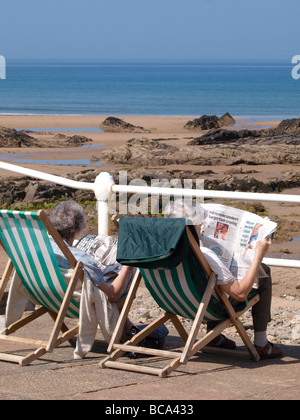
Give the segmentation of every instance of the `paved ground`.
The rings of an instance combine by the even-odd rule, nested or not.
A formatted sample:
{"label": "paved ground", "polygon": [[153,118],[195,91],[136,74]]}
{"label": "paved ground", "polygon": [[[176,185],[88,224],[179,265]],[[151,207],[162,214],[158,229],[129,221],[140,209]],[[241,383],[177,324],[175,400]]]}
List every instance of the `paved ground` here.
{"label": "paved ground", "polygon": [[[109,369],[100,370],[99,363],[106,353],[106,344],[100,340],[100,334],[92,352],[82,361],[73,361],[73,349],[68,345],[55,350],[52,354],[48,354],[28,367],[21,367],[13,363],[0,362],[0,400],[103,400],[100,406],[104,410],[117,410],[117,404],[131,406],[130,400],[136,401],[135,406],[142,405],[146,410],[150,407],[151,401],[155,400],[157,405],[166,404],[171,400],[178,403],[182,402],[194,403],[194,412],[200,400],[273,400],[278,399],[283,400],[300,399],[300,344],[295,346],[282,346],[286,357],[282,359],[256,363],[251,360],[205,354],[201,354],[190,361],[186,366],[182,366],[168,378],[162,379],[152,376]],[[50,325],[47,317],[37,322],[32,330],[28,332],[36,337],[45,332]],[[15,345],[1,343],[0,352],[16,349]],[[179,339],[171,334],[168,339],[168,346],[172,346]],[[153,359],[149,362],[154,363]]]}

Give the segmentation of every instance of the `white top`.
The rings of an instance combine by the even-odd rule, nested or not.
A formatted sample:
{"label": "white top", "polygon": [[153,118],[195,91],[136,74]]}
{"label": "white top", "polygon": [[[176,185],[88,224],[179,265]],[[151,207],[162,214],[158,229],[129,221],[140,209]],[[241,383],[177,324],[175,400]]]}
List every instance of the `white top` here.
{"label": "white top", "polygon": [[236,280],[232,273],[229,270],[214,252],[208,248],[204,247],[201,246],[201,250],[212,270],[216,275],[217,277],[217,285],[222,285],[231,283]]}

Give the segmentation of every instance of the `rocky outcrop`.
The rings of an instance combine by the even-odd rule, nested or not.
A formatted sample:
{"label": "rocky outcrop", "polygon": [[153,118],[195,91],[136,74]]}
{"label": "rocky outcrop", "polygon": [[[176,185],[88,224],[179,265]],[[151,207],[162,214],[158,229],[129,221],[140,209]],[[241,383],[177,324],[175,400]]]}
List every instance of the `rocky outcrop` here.
{"label": "rocky outcrop", "polygon": [[0,147],[13,147],[17,148],[28,147],[39,147],[38,141],[24,132],[22,131],[18,131],[14,129],[4,127],[0,127]]}
{"label": "rocky outcrop", "polygon": [[100,124],[100,128],[104,130],[104,132],[119,132],[140,133],[144,133],[149,132],[142,127],[130,124],[119,118],[113,117],[108,117]]}
{"label": "rocky outcrop", "polygon": [[288,134],[268,135],[260,135],[259,132],[254,132],[246,130],[240,132],[236,131],[227,131],[222,129],[219,131],[214,130],[206,135],[189,143],[184,147],[179,147],[172,146],[153,140],[136,138],[129,141],[126,145],[102,152],[101,160],[115,164],[129,164],[136,167],[144,167],[176,164],[181,165],[185,164],[210,166],[219,165],[238,165],[243,164],[254,165],[285,164],[289,163],[298,164],[300,161],[300,135],[295,133]]}
{"label": "rocky outcrop", "polygon": [[[15,148],[35,147],[42,148],[61,148],[81,146],[83,144],[88,143],[92,143],[93,140],[84,136],[74,135],[70,136],[60,133],[55,134],[51,140],[47,139],[41,138],[43,137],[35,138],[27,134],[28,130],[17,130],[4,127],[0,127],[0,147]],[[50,132],[41,132],[29,131],[41,137],[44,133],[48,136],[54,134]]]}
{"label": "rocky outcrop", "polygon": [[86,143],[92,142],[92,140],[84,136],[74,135],[72,136],[66,137],[65,142],[66,140],[67,145],[72,146],[79,146]]}
{"label": "rocky outcrop", "polygon": [[[237,144],[255,144],[268,145],[281,143],[287,145],[289,144],[300,145],[300,118],[298,119],[294,119],[284,120],[276,127],[270,129],[254,130],[242,129],[244,130],[228,130],[221,128],[212,129],[203,135],[194,139],[188,143],[188,145],[195,146],[218,144],[234,142]],[[239,140],[243,140],[243,142],[239,142]]]}
{"label": "rocky outcrop", "polygon": [[123,146],[118,147],[114,149],[102,152],[101,159],[108,162],[118,164],[132,164],[140,166],[147,166],[151,164],[163,165],[174,160],[172,155],[178,151],[178,148],[157,141],[145,138],[135,138],[130,140]]}
{"label": "rocky outcrop", "polygon": [[187,144],[190,145],[198,145],[215,144],[219,144],[236,141],[242,139],[251,139],[255,138],[264,137],[265,134],[263,130],[259,131],[245,129],[241,130],[227,130],[221,128],[217,129],[212,129],[202,136],[194,139]]}
{"label": "rocky outcrop", "polygon": [[215,115],[212,116],[204,115],[199,118],[193,119],[195,120],[188,121],[184,127],[186,129],[193,131],[197,131],[208,130],[216,128],[220,128],[226,126],[235,125],[235,120],[228,112],[221,117],[219,117]]}
{"label": "rocky outcrop", "polygon": [[267,130],[265,131],[269,131],[271,134],[290,133],[300,133],[300,118],[296,119],[296,118],[292,119],[289,119],[281,121],[279,125],[273,129]]}

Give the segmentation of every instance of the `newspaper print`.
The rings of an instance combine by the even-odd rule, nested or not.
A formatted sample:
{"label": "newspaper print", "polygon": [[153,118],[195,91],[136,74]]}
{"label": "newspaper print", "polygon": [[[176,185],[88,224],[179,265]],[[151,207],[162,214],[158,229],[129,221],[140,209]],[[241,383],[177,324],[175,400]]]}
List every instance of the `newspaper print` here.
{"label": "newspaper print", "polygon": [[209,248],[214,251],[219,258],[238,280],[242,279],[248,270],[253,260],[255,249],[257,242],[271,235],[277,229],[277,224],[273,222],[268,218],[264,218],[255,214],[245,211],[218,204],[203,204],[205,212],[205,219],[202,226],[202,235],[201,239],[204,246]]}

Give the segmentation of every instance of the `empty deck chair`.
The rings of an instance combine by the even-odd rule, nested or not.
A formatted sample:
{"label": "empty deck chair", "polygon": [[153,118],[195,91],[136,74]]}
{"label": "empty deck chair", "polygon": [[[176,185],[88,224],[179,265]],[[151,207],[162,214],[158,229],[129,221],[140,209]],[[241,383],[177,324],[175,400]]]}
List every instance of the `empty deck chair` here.
{"label": "empty deck chair", "polygon": [[[259,300],[259,296],[234,308],[226,296],[216,285],[216,276],[211,270],[199,247],[199,241],[194,227],[186,225],[185,219],[157,219],[122,217],[120,220],[117,258],[119,262],[139,268],[126,300],[117,326],[108,349],[110,355],[100,362],[100,368],[114,368],[152,374],[165,377],[182,364],[186,364],[191,357],[203,349],[213,339],[233,323],[247,348],[248,352],[253,359],[258,361],[259,357],[242,324],[238,318]],[[165,312],[130,340],[123,344],[119,343],[126,319],[139,286],[142,278],[146,286],[157,303]],[[169,351],[145,348],[139,346],[140,341],[146,337],[167,321],[171,321],[185,343],[182,351]],[[155,367],[143,366],[140,359],[136,363],[117,360],[127,352],[132,352],[172,359],[163,367]],[[201,323],[209,320],[220,321],[216,328],[209,332],[202,339],[197,339]],[[178,317],[183,317],[193,320],[192,326],[188,334]],[[235,351],[232,353],[241,356],[241,352]]]}
{"label": "empty deck chair", "polygon": [[[71,341],[74,336],[78,334],[78,325],[69,329],[64,322],[65,318],[79,318],[79,303],[74,299],[73,294],[79,280],[82,282],[84,273],[81,263],[77,262],[68,247],[57,232],[44,211],[34,212],[8,211],[0,210],[0,243],[8,255],[9,260],[0,284],[0,302],[3,296],[7,284],[14,269],[33,300],[40,306],[32,313],[7,327],[0,336],[0,341],[31,345],[38,348],[25,356],[4,353],[0,353],[0,360],[16,362],[23,366],[27,365],[48,352],[52,352],[54,348],[66,341]],[[37,339],[17,337],[10,335],[47,312],[55,322],[48,341],[42,341]],[[51,244],[49,236],[50,234],[67,259],[73,269],[73,275],[68,285],[66,284],[58,266]]]}

